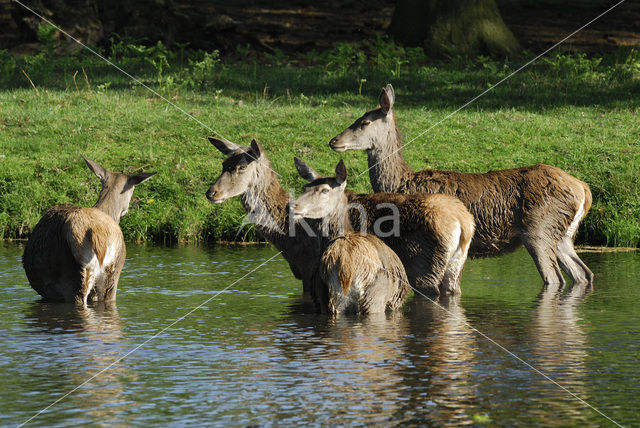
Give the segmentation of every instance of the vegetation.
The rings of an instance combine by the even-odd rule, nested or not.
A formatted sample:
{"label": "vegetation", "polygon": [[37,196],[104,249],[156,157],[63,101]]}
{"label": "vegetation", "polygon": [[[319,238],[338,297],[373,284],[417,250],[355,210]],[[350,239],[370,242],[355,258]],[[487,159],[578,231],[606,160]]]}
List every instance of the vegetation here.
{"label": "vegetation", "polygon": [[162,96],[164,100],[86,50],[66,57],[55,56],[54,40],[44,28],[39,32],[44,49],[38,54],[19,58],[0,52],[0,238],[26,238],[44,211],[56,203],[94,204],[100,185],[81,159],[84,155],[117,172],[156,171],[160,173],[137,190],[128,215],[120,222],[127,240],[145,242],[186,242],[259,239],[253,228],[243,223],[244,213],[237,200],[212,206],[203,195],[220,173],[222,156],[205,138],[216,134],[243,145],[255,137],[263,144],[284,186],[299,191],[302,185],[292,164],[293,155],[301,157],[319,171],[331,172],[338,158],[344,157],[349,173],[349,186],[356,191],[370,192],[365,155],[359,152],[333,153],[326,143],[366,110],[375,106],[380,89],[388,82],[394,84],[399,127],[410,143],[403,152],[411,166],[478,172],[544,162],[562,168],[591,185],[595,203],[579,232],[578,243],[637,247],[640,243],[640,180],[637,169],[640,164],[640,52],[631,48],[603,58],[555,54],[537,61],[454,115],[460,106],[519,69],[532,55],[515,62],[497,62],[481,56],[472,60],[455,55],[442,62],[430,62],[419,49],[402,48],[382,38],[358,45],[337,44],[331,51],[288,57],[278,51],[260,55],[240,45],[232,57],[220,58],[216,52],[191,51],[186,45],[170,51],[161,44],[146,46],[115,39],[103,54]]}

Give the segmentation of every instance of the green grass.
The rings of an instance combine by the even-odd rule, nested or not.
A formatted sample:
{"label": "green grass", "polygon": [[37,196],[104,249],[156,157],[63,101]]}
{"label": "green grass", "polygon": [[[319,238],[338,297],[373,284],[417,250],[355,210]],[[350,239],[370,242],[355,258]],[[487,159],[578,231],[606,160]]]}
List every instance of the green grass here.
{"label": "green grass", "polygon": [[[207,126],[205,127],[102,62],[85,55],[45,61],[17,60],[0,75],[0,237],[7,239],[26,238],[45,210],[57,203],[94,204],[100,184],[81,160],[84,155],[115,171],[156,171],[160,173],[136,189],[129,213],[120,223],[129,242],[192,242],[259,238],[251,226],[238,231],[245,213],[236,199],[221,205],[211,205],[203,195],[221,171],[222,156],[205,138],[215,132],[237,143],[248,144],[253,137],[261,141],[285,187],[299,191],[302,185],[291,160],[296,155],[320,171],[330,173],[339,159],[344,157],[350,176],[349,187],[357,191],[371,191],[367,174],[357,176],[366,169],[366,154],[359,152],[333,153],[326,143],[366,110],[374,107],[381,87],[390,81],[396,90],[396,113],[400,129],[410,140],[516,69],[519,64],[454,58],[448,63],[430,63],[423,59],[401,64],[345,59],[336,67],[335,53],[310,65],[275,65],[249,58],[242,62],[210,61],[198,69],[185,65],[159,69],[143,61],[124,61],[130,71]],[[635,62],[623,67],[620,61],[598,63],[581,56],[556,56],[529,67],[411,143],[403,152],[410,165],[418,170],[426,167],[477,172],[544,162],[561,168],[590,184],[595,202],[579,232],[578,243],[637,247],[640,243],[640,84]],[[22,72],[23,68],[39,90],[35,91]],[[81,68],[85,68],[90,86],[86,84]]]}

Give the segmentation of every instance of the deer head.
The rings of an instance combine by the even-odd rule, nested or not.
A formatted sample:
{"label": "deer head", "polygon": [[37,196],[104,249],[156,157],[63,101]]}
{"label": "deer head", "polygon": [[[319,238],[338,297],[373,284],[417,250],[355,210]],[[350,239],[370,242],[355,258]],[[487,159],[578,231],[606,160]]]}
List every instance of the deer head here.
{"label": "deer head", "polygon": [[83,158],[90,170],[100,179],[102,186],[98,200],[94,207],[108,214],[118,223],[122,217],[127,214],[130,201],[134,190],[136,186],[147,180],[157,173],[143,173],[130,175],[113,172],[86,158]]}
{"label": "deer head", "polygon": [[304,192],[297,198],[290,202],[290,208],[293,213],[294,217],[315,218],[322,218],[334,212],[342,204],[346,205],[344,193],[347,175],[346,168],[342,159],[335,168],[336,177],[323,177],[320,175],[304,162],[298,158],[294,158],[295,165],[301,177],[310,182],[304,186]]}
{"label": "deer head", "polygon": [[209,139],[214,146],[224,154],[228,156],[223,162],[222,171],[220,175],[215,182],[206,193],[206,197],[212,202],[217,203],[221,203],[232,197],[245,193],[256,179],[260,162],[264,159],[264,151],[261,145],[254,139],[249,146],[240,146],[232,142],[210,137]]}
{"label": "deer head", "polygon": [[386,136],[390,129],[395,130],[395,122],[392,110],[395,98],[394,90],[390,83],[382,91],[379,100],[379,106],[374,109],[367,112],[344,131],[329,141],[329,145],[335,152],[342,152],[348,150],[368,150],[374,148],[375,144],[377,140]]}

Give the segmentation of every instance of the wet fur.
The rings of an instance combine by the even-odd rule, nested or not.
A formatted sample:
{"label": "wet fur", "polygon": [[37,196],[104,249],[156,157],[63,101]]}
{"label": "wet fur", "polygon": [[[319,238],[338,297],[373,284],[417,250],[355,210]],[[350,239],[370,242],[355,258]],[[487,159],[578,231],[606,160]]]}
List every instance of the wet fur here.
{"label": "wet fur", "polygon": [[[126,250],[122,233],[118,225],[110,216],[95,208],[80,207],[69,205],[57,205],[47,211],[34,229],[23,254],[23,263],[27,277],[32,287],[47,300],[83,303],[84,294],[87,294],[87,300],[115,300],[118,279],[126,258]],[[93,255],[97,259],[98,271],[91,268]],[[114,256],[107,259],[107,247]]]}
{"label": "wet fur", "polygon": [[[318,235],[328,239],[321,239],[323,251],[319,266],[320,275],[328,290],[327,300],[319,302],[332,315],[344,313],[373,314],[396,309],[402,305],[409,291],[410,287],[401,259],[387,245],[374,235],[354,231],[349,218],[349,201],[345,193],[346,179],[346,168],[341,160],[336,168],[336,178],[318,177],[305,186],[305,191],[291,203],[294,211],[298,215],[315,218],[321,222],[314,225]],[[299,168],[299,172],[306,178],[310,177]]]}
{"label": "wet fur", "polygon": [[377,313],[394,310],[402,306],[409,291],[407,279],[401,262],[393,251],[375,236],[369,234],[349,233],[344,236],[337,238],[331,242],[323,253],[320,265],[320,273],[329,286],[327,307],[329,313],[335,314],[344,313],[357,313],[364,314]]}
{"label": "wet fur", "polygon": [[[463,202],[475,219],[476,230],[469,252],[470,256],[494,256],[513,251],[523,244],[532,257],[545,283],[564,283],[561,268],[576,282],[593,282],[593,274],[577,255],[573,247],[573,242],[578,225],[587,213],[592,203],[592,196],[588,185],[558,168],[542,164],[477,174],[435,170],[414,171],[407,165],[400,149],[402,145],[392,108],[395,95],[389,84],[381,95],[380,106],[366,113],[347,129],[330,141],[332,148],[349,149],[349,144],[366,140],[373,143],[367,151],[371,184],[375,192],[428,193],[443,193],[457,197]],[[378,135],[364,135],[366,126],[362,126],[365,119],[375,123],[379,130]]]}
{"label": "wet fur", "polygon": [[[460,276],[465,262],[468,249],[474,233],[474,223],[473,218],[464,205],[457,198],[439,194],[432,195],[420,194],[415,195],[392,193],[357,194],[346,190],[349,202],[362,205],[367,211],[367,230],[372,233],[377,219],[391,215],[391,210],[387,208],[376,209],[379,204],[390,203],[398,208],[400,231],[399,236],[380,237],[399,257],[405,268],[410,284],[419,291],[430,295],[445,294],[455,294],[460,292]],[[354,209],[350,211],[350,218],[355,230],[360,231],[360,213]],[[462,260],[454,259],[455,255]]]}
{"label": "wet fur", "polygon": [[103,301],[115,301],[119,277],[126,258],[126,249],[123,236],[118,223],[120,219],[127,211],[135,186],[148,179],[156,173],[145,173],[129,175],[112,172],[85,158],[88,168],[101,180],[102,186],[97,202],[94,207],[79,207],[67,204],[54,206],[45,213],[34,229],[23,253],[23,266],[31,286],[47,300],[74,302],[84,306],[91,300]]}

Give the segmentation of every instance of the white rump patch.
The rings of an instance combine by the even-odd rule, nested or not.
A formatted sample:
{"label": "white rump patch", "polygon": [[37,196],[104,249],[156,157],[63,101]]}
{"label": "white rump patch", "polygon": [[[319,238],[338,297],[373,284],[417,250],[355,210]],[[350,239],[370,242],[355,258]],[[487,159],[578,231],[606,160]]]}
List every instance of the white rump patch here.
{"label": "white rump patch", "polygon": [[105,255],[102,266],[103,270],[105,268],[104,267],[108,266],[114,263],[116,259],[117,251],[116,249],[117,245],[116,245],[112,243],[112,244],[108,246]]}
{"label": "white rump patch", "polygon": [[114,263],[117,253],[117,245],[112,243],[112,244],[108,246],[101,266],[95,253],[92,248],[85,249],[82,255],[81,263],[85,269],[89,269],[96,275],[103,272],[106,266],[109,266]]}
{"label": "white rump patch", "polygon": [[585,199],[583,198],[582,203],[581,201],[580,207],[573,220],[569,226],[567,230],[566,236],[573,240],[577,231],[579,225],[585,213],[584,208]]}
{"label": "white rump patch", "polygon": [[461,269],[464,262],[463,253],[464,255],[466,249],[462,248],[460,240],[461,236],[461,226],[458,222],[452,236],[452,247],[449,253],[451,256],[448,262],[448,271],[457,272]]}

